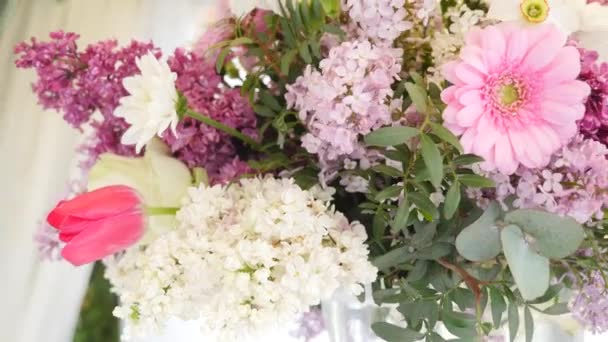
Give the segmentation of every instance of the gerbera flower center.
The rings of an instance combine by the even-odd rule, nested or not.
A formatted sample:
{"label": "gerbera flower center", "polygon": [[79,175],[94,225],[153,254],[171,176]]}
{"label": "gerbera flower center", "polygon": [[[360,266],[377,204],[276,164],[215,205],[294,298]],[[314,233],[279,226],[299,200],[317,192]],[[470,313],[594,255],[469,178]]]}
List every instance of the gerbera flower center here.
{"label": "gerbera flower center", "polygon": [[529,90],[526,82],[525,82],[518,77],[510,73],[508,73],[499,77],[489,84],[486,91],[490,98],[491,103],[493,103],[493,108],[503,115],[512,116],[517,115],[519,108],[526,103],[529,95]]}
{"label": "gerbera flower center", "polygon": [[547,19],[549,12],[550,8],[548,4],[547,0],[523,0],[520,5],[520,9],[524,17],[528,22],[535,23],[539,23],[543,22]]}

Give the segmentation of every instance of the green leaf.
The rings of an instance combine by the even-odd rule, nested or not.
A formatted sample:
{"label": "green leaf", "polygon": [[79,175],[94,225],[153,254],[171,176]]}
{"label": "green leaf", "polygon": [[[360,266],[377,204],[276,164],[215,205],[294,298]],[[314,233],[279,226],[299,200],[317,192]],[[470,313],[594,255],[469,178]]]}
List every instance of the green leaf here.
{"label": "green leaf", "polygon": [[508,321],[510,341],[513,342],[516,338],[519,327],[519,317],[518,306],[515,302],[511,301],[508,306]]}
{"label": "green leaf", "polygon": [[447,243],[440,242],[433,245],[429,247],[422,249],[418,251],[414,254],[416,258],[424,260],[435,260],[439,258],[444,257],[450,254],[453,249],[451,244]]}
{"label": "green leaf", "polygon": [[388,199],[398,197],[401,193],[403,191],[403,187],[400,185],[394,185],[384,189],[376,194],[374,198],[377,202],[382,202]]}
{"label": "green leaf", "polygon": [[473,154],[464,154],[455,158],[452,162],[454,165],[459,166],[465,166],[477,163],[485,161],[484,160],[484,159],[480,157]]}
{"label": "green leaf", "polygon": [[313,61],[309,51],[308,44],[304,43],[300,45],[298,49],[299,54],[302,58],[306,64],[312,64]]}
{"label": "green leaf", "polygon": [[253,108],[255,112],[255,113],[263,117],[268,117],[272,118],[276,117],[276,113],[271,109],[263,105],[256,104],[252,106],[254,107]]}
{"label": "green leaf", "polygon": [[516,210],[505,215],[505,222],[511,223],[517,225],[524,231],[535,239],[534,245],[540,253],[548,258],[560,259],[572,254],[578,249],[584,238],[584,229],[580,224],[570,217],[563,217],[543,211],[523,209],[521,210]]}
{"label": "green leaf", "polygon": [[493,287],[489,287],[491,304],[491,309],[494,326],[495,330],[496,329],[500,328],[502,321],[502,316],[505,311],[507,307],[505,300],[503,296],[497,289]]}
{"label": "green leaf", "polygon": [[516,284],[524,300],[532,300],[541,296],[546,292],[549,286],[550,276],[549,259],[536,253],[531,245],[527,242],[523,233],[519,227],[514,225],[510,225],[503,228],[501,232],[501,239],[505,256]]}
{"label": "green leaf", "polygon": [[460,184],[458,181],[454,181],[447,192],[443,209],[444,213],[444,217],[449,220],[453,217],[460,204],[461,196]]}
{"label": "green leaf", "polygon": [[529,304],[540,304],[545,303],[557,297],[562,289],[565,288],[563,284],[560,283],[555,285],[550,286],[543,296],[540,297],[532,301],[528,301]]}
{"label": "green leaf", "polygon": [[399,231],[403,229],[407,226],[407,222],[409,217],[410,209],[410,205],[407,200],[404,200],[399,206],[393,220],[392,226],[394,229]]}
{"label": "green leaf", "polygon": [[437,223],[435,222],[428,222],[426,223],[419,223],[415,225],[416,232],[412,239],[411,244],[416,247],[423,247],[429,244],[432,240],[436,233]]}
{"label": "green leaf", "polygon": [[439,214],[438,210],[428,197],[418,192],[412,192],[407,194],[408,196],[416,207],[421,213],[428,221],[432,221],[439,218]]}
{"label": "green leaf", "polygon": [[372,264],[382,271],[406,262],[412,258],[412,254],[408,251],[408,247],[399,247],[388,252],[372,260]]}
{"label": "green leaf", "polygon": [[283,107],[274,96],[273,96],[267,91],[262,91],[258,94],[260,95],[260,99],[263,104],[277,112],[282,111]]}
{"label": "green leaf", "polygon": [[450,131],[442,125],[432,122],[430,124],[432,131],[432,133],[442,140],[452,145],[461,153],[463,152],[463,148],[458,138]]}
{"label": "green leaf", "polygon": [[469,226],[463,229],[456,239],[456,247],[460,255],[468,260],[477,262],[489,260],[494,258],[500,253],[501,249],[499,230],[495,222],[501,213],[500,205],[493,201],[479,219]]}
{"label": "green leaf", "polygon": [[372,170],[381,174],[387,175],[387,176],[395,178],[399,178],[403,177],[403,172],[393,167],[383,164],[379,164],[372,167]]}
{"label": "green leaf", "polygon": [[297,49],[293,49],[288,51],[281,57],[280,66],[281,73],[284,75],[289,75],[289,73],[290,67],[295,57],[298,53]]}
{"label": "green leaf", "polygon": [[379,337],[389,342],[414,342],[419,340],[424,337],[424,334],[418,332],[410,329],[403,328],[384,322],[379,322],[372,324],[372,329],[375,334]]}
{"label": "green leaf", "polygon": [[231,51],[230,48],[226,47],[227,48],[223,48],[218,55],[216,62],[216,71],[218,74],[221,73],[222,70],[227,56],[230,52]]}
{"label": "green leaf", "polygon": [[532,342],[534,330],[534,323],[533,319],[529,306],[525,306],[524,311],[524,316],[525,334],[526,342]]}
{"label": "green leaf", "polygon": [[418,112],[425,114],[427,113],[427,94],[425,89],[417,85],[407,82],[409,83],[405,83],[405,87],[408,93]]}
{"label": "green leaf", "polygon": [[435,188],[439,188],[441,184],[444,175],[443,170],[443,160],[439,150],[437,146],[430,137],[423,133],[420,134],[421,142],[422,156],[430,175],[431,181]]}
{"label": "green leaf", "polygon": [[434,326],[439,318],[439,306],[438,302],[434,299],[430,299],[428,300],[418,300],[410,302],[404,302],[400,303],[398,307],[398,311],[413,325],[417,325],[423,320],[427,320],[430,326]]}
{"label": "green leaf", "polygon": [[494,181],[488,178],[479,175],[471,174],[462,174],[458,176],[458,180],[463,184],[470,187],[479,188],[492,188],[496,186]]}
{"label": "green leaf", "polygon": [[427,337],[426,342],[446,342],[446,340],[440,335],[434,332],[430,332],[432,333]]}
{"label": "green leaf", "polygon": [[404,143],[411,138],[419,134],[418,130],[412,127],[402,126],[394,126],[392,127],[384,127],[374,131],[369,134],[365,137],[365,143],[369,146],[379,146],[383,147],[394,146],[399,145]]}
{"label": "green leaf", "polygon": [[554,304],[542,312],[548,315],[559,315],[568,314],[570,311],[568,305],[568,303],[559,302]]}
{"label": "green leaf", "polygon": [[375,216],[374,214],[373,223],[373,238],[378,241],[380,241],[384,235],[385,230],[386,226],[386,221],[384,215],[385,215],[385,211],[383,209],[381,205],[377,210]]}
{"label": "green leaf", "polygon": [[472,338],[477,336],[477,332],[475,328],[476,322],[476,318],[472,315],[464,313],[456,312],[447,310],[443,310],[441,314],[441,318],[447,329],[451,333],[459,337],[464,338]]}
{"label": "green leaf", "polygon": [[428,267],[428,265],[429,261],[423,260],[417,260],[412,270],[408,272],[406,280],[410,282],[415,282],[422,279],[426,274]]}

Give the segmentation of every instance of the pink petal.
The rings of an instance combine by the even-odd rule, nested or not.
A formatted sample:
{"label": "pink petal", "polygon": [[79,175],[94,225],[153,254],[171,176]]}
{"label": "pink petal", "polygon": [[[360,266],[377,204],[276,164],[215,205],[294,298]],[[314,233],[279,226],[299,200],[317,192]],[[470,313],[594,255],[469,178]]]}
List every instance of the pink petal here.
{"label": "pink petal", "polygon": [[499,55],[503,55],[505,54],[507,42],[502,32],[495,26],[489,26],[482,32],[482,47],[484,51],[491,51]]}
{"label": "pink petal", "polygon": [[585,98],[589,95],[590,91],[590,87],[587,83],[580,81],[570,81],[572,82],[562,83],[553,87],[548,88],[545,92],[544,96],[547,100],[551,100],[553,102],[559,102],[563,104],[568,105],[579,104],[583,102]]}
{"label": "pink petal", "polygon": [[144,216],[138,211],[128,212],[102,220],[92,222],[83,232],[72,238],[70,242],[64,247],[61,253],[63,257],[74,265],[78,266],[98,260],[125,249],[138,241],[143,234],[144,228]]}
{"label": "pink petal", "polygon": [[450,105],[448,105],[445,109],[443,113],[443,117],[444,121],[452,123],[456,123],[456,116],[458,112],[461,108],[456,106]]}
{"label": "pink petal", "polygon": [[473,145],[473,152],[478,155],[487,155],[492,148],[495,144],[500,134],[496,129],[493,123],[489,120],[487,115],[482,115],[478,121],[476,128],[478,133],[475,141]]}
{"label": "pink petal", "polygon": [[473,144],[476,138],[476,131],[474,128],[470,128],[465,131],[460,140],[461,143],[466,154],[467,153],[472,153],[472,150]]}
{"label": "pink petal", "polygon": [[522,30],[517,30],[511,34],[508,40],[508,46],[506,50],[507,58],[508,61],[514,64],[519,64],[526,54],[528,50],[529,46],[528,39],[526,32]]}
{"label": "pink petal", "polygon": [[570,123],[575,121],[579,115],[579,113],[576,109],[571,106],[568,106],[558,102],[550,101],[544,101],[541,105],[541,109],[540,109],[542,117],[547,121],[554,124],[561,125]]}
{"label": "pink petal", "polygon": [[61,228],[66,224],[71,224],[75,222],[69,220],[70,216],[82,219],[95,220],[110,215],[114,215],[140,206],[141,200],[135,191],[128,186],[118,186],[110,186],[82,194],[70,200],[59,202],[55,209],[52,210],[47,217],[48,223],[56,228]]}
{"label": "pink petal", "polygon": [[567,36],[558,29],[552,25],[539,25],[541,30],[546,31],[535,44],[531,45],[532,46],[522,63],[532,70],[540,70],[556,59],[559,52],[564,46],[566,42]]}
{"label": "pink petal", "polygon": [[483,75],[467,64],[460,64],[456,66],[454,71],[456,75],[462,82],[466,84],[477,88],[483,86],[485,83],[485,79]]}
{"label": "pink petal", "polygon": [[457,87],[455,86],[449,86],[441,92],[441,99],[444,103],[449,104],[453,101],[455,101],[454,96],[454,92],[456,91]]}
{"label": "pink petal", "polygon": [[455,61],[451,61],[444,64],[441,70],[442,75],[446,78],[446,80],[452,84],[456,85],[460,85],[464,83],[464,82],[459,79],[455,71],[456,67],[460,64],[459,63]]}
{"label": "pink petal", "polygon": [[459,111],[456,117],[458,124],[464,127],[469,127],[473,125],[481,115],[483,112],[483,108],[480,103],[475,103],[465,107]]}
{"label": "pink petal", "polygon": [[494,162],[499,171],[504,174],[509,175],[513,174],[518,167],[518,163],[514,158],[513,151],[511,147],[511,143],[509,139],[508,135],[503,135],[498,138],[494,148],[495,148],[494,154],[495,158]]}
{"label": "pink petal", "polygon": [[483,50],[475,46],[465,46],[461,51],[460,58],[465,62],[478,71],[483,74],[487,74],[488,69],[484,61],[483,53],[484,54]]}
{"label": "pink petal", "polygon": [[471,29],[470,29],[465,38],[465,45],[468,46],[477,46],[481,47],[482,43],[482,29],[479,27],[475,26]]}
{"label": "pink petal", "polygon": [[465,93],[461,95],[459,99],[461,104],[464,106],[475,104],[479,104],[482,103],[482,98],[479,90],[470,90]]}
{"label": "pink petal", "polygon": [[511,144],[515,157],[521,163],[525,166],[531,168],[535,164],[527,157],[526,152],[527,147],[529,142],[525,140],[526,135],[521,130],[511,129],[508,133],[510,140]]}
{"label": "pink petal", "polygon": [[563,82],[575,80],[580,73],[581,67],[580,54],[576,48],[571,46],[567,46],[560,49],[555,58],[547,68],[546,72],[543,75],[544,82],[548,86],[556,85]]}

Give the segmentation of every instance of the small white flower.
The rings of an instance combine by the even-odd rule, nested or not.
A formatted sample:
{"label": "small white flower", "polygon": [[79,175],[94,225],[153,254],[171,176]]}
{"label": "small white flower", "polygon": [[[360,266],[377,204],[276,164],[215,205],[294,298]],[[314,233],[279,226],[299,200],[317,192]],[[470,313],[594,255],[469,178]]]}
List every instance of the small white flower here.
{"label": "small white flower", "polygon": [[113,114],[118,117],[124,118],[130,127],[122,136],[121,143],[128,145],[136,144],[136,150],[138,154],[144,146],[156,135],[160,136],[170,126],[174,133],[179,119],[175,108],[178,95],[175,86],[177,75],[171,71],[167,63],[157,60],[151,51],[148,54],[137,59],[136,63],[141,74],[128,77],[123,80],[123,85],[130,95],[120,99],[120,104]]}
{"label": "small white flower", "polygon": [[566,34],[572,34],[581,41],[584,48],[596,50],[603,56],[608,55],[608,46],[605,37],[608,32],[608,7],[595,3],[587,4],[587,0],[491,0],[488,14],[488,18],[504,21],[515,21],[525,25],[548,23],[554,24]]}

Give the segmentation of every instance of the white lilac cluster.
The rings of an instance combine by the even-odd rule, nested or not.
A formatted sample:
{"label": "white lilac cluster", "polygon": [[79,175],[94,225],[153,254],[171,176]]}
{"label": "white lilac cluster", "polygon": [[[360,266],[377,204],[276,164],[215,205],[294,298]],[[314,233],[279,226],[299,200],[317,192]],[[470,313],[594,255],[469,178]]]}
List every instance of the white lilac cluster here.
{"label": "white lilac cluster", "polygon": [[286,98],[289,107],[298,110],[300,120],[308,127],[308,133],[302,137],[302,143],[308,152],[318,155],[323,168],[341,158],[362,159],[367,152],[359,141],[360,137],[378,128],[392,123],[392,112],[401,107],[401,100],[393,99],[393,91],[390,86],[399,78],[401,49],[377,46],[365,41],[344,42],[331,49],[327,58],[320,62],[320,71],[308,66],[303,75],[299,77],[294,84],[288,86]]}
{"label": "white lilac cluster", "polygon": [[368,39],[377,44],[385,45],[389,45],[404,32],[412,28],[414,24],[407,19],[406,0],[346,0],[344,9],[348,11],[349,17],[355,22],[357,35],[361,38]]}
{"label": "white lilac cluster", "polygon": [[361,284],[375,281],[377,269],[369,263],[365,227],[357,222],[349,223],[346,217],[332,208],[329,203],[316,197],[313,192],[303,190],[290,179],[265,178],[243,179],[229,186],[221,186],[190,188],[187,200],[177,215],[180,227],[145,246],[136,247],[108,262],[107,275],[120,298],[121,306],[114,311],[116,315],[128,321],[131,332],[139,335],[160,329],[169,318],[174,317],[186,320],[200,319],[203,331],[217,333],[222,341],[237,339],[241,336],[259,333],[291,321],[310,307],[331,296],[336,289],[343,287],[358,295],[362,290]]}
{"label": "white lilac cluster", "polygon": [[515,197],[513,206],[519,208],[541,208],[560,215],[569,216],[581,223],[586,223],[593,219],[602,219],[604,215],[604,209],[608,208],[608,171],[608,148],[602,143],[579,136],[553,156],[550,164],[542,169],[530,169],[520,166],[515,175],[509,176],[498,173],[486,174],[496,182],[496,190],[489,196],[478,190],[468,190],[473,197],[477,198],[480,205],[485,205],[489,199],[495,199],[502,202],[511,196]]}
{"label": "white lilac cluster", "polygon": [[429,69],[430,80],[438,84],[444,79],[441,75],[441,67],[447,63],[457,58],[460,51],[465,42],[465,37],[468,31],[479,24],[485,17],[484,11],[480,10],[472,10],[464,4],[458,6],[450,7],[444,15],[451,22],[450,26],[443,30],[437,30],[430,41],[432,52],[433,64],[436,66]]}

